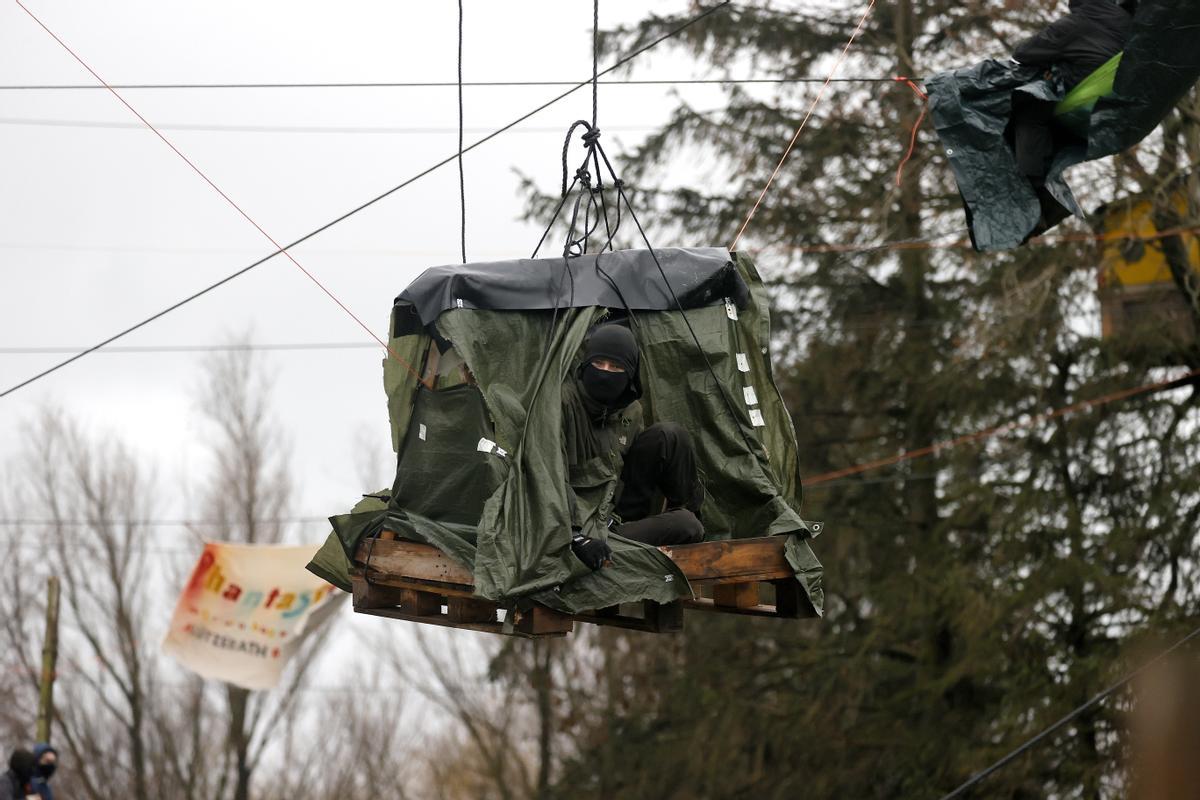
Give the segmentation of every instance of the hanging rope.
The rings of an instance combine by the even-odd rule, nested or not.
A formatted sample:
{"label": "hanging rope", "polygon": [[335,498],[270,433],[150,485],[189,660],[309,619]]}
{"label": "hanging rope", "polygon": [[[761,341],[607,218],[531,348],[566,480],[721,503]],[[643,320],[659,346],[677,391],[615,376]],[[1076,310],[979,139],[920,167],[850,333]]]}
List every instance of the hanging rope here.
{"label": "hanging rope", "polygon": [[593,0],[593,38],[592,65],[593,69],[592,80],[592,128],[596,135],[599,136],[598,121],[598,69],[599,47],[599,0]]}
{"label": "hanging rope", "polygon": [[870,0],[866,9],[834,65],[808,109],[800,124],[767,182],[754,204],[728,250],[734,251],[748,225],[755,215],[765,196],[822,98],[840,67],[853,43],[861,31],[875,4],[875,0]]}
{"label": "hanging rope", "polygon": [[897,76],[893,80],[907,85],[922,101],[922,109],[916,121],[912,127],[909,145],[907,152],[898,166],[895,178],[896,187],[900,186],[904,168],[911,158],[915,149],[918,131],[926,116],[928,109],[928,95],[910,78],[903,76]]}
{"label": "hanging rope", "polygon": [[458,50],[457,54],[458,102],[458,152],[457,157],[458,165],[460,196],[460,239],[462,263],[467,264],[466,245],[466,203],[465,180],[463,161],[464,135],[463,65],[463,0],[458,0]]}

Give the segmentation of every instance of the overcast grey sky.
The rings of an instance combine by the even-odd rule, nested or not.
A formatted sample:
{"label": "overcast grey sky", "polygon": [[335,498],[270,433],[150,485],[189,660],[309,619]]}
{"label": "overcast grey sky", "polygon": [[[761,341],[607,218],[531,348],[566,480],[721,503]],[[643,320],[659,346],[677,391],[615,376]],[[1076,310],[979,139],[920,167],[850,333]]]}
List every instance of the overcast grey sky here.
{"label": "overcast grey sky", "polygon": [[[159,140],[110,94],[102,91],[0,91],[0,348],[74,346],[93,343],[272,251],[273,247]],[[123,91],[126,98],[277,240],[290,241],[454,152],[457,117],[454,88],[375,88],[363,89]],[[109,83],[184,82],[322,82],[455,79],[456,3],[308,2],[28,2],[28,7]],[[201,354],[97,353],[0,401],[0,453],[12,453],[21,424],[43,404],[59,405],[94,429],[116,432],[158,465],[163,478],[174,482],[204,462],[194,403]],[[281,424],[293,439],[299,516],[338,514],[363,490],[355,447],[365,436],[389,452],[379,349],[267,352]],[[297,248],[294,256],[382,337],[392,298],[426,266],[458,261],[458,174],[451,164]],[[118,345],[206,345],[249,329],[255,342],[370,342],[369,336],[281,256],[122,341]],[[517,169],[547,187],[557,185],[562,132],[575,118],[590,116],[590,96],[583,90],[466,156],[469,257],[477,260],[526,256],[539,231],[518,219]],[[585,0],[500,3],[466,0],[465,79],[573,80],[589,75],[591,4]],[[0,4],[0,84],[92,83],[92,78],[14,3]],[[664,86],[601,87],[601,123],[612,153],[636,143],[673,105]],[[554,87],[467,88],[466,127],[493,130],[562,90]],[[602,24],[633,21],[648,13],[677,11],[687,3],[610,0],[601,4]],[[6,388],[64,357],[52,354],[0,354],[0,383]],[[699,74],[685,59],[662,52],[641,57],[637,77],[684,77]],[[319,132],[196,130],[185,126],[322,128]],[[718,105],[717,89],[703,86],[680,89],[699,105]],[[167,501],[164,517],[189,512]],[[310,541],[324,536],[319,524],[305,530]]]}

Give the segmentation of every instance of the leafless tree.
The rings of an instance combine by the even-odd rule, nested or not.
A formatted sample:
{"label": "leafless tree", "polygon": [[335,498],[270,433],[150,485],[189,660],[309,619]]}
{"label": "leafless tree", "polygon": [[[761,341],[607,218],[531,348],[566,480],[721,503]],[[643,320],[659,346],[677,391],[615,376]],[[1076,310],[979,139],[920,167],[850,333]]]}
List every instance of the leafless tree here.
{"label": "leafless tree", "polygon": [[153,509],[154,480],[127,448],[114,439],[89,436],[58,412],[46,411],[29,426],[10,488],[13,504],[30,520],[15,546],[26,566],[10,574],[3,598],[6,642],[13,668],[26,677],[22,706],[24,718],[33,719],[32,695],[37,682],[36,662],[42,635],[38,628],[42,606],[39,591],[47,574],[57,574],[62,582],[59,676],[55,690],[56,736],[75,769],[63,770],[63,793],[97,799],[120,795],[144,800],[165,795],[188,796],[178,785],[193,778],[164,770],[159,755],[162,741],[178,741],[177,714],[159,718],[158,711],[176,706],[162,702],[159,693],[171,689],[161,682],[151,621],[162,615],[162,586],[150,562],[153,531],[145,524]]}
{"label": "leafless tree", "polygon": [[[154,526],[158,485],[152,472],[119,440],[91,435],[59,413],[47,411],[27,427],[21,452],[6,464],[10,472],[0,484],[0,515],[11,524],[0,534],[0,553],[7,568],[0,572],[0,733],[12,743],[31,741],[35,716],[46,576],[56,573],[63,583],[55,740],[64,758],[54,784],[64,797],[211,800],[320,796],[355,798],[421,797],[411,743],[403,735],[404,688],[394,680],[385,685],[309,685],[319,651],[336,629],[329,625],[311,634],[289,667],[282,686],[269,692],[252,692],[191,677],[162,657],[158,641],[193,554],[162,543],[162,529]],[[266,544],[286,540],[291,498],[286,441],[269,414],[269,381],[248,351],[236,351],[209,362],[199,404],[213,428],[211,468],[197,468],[186,480],[197,484],[194,537]],[[370,665],[349,660],[339,664],[339,674],[369,674]]]}

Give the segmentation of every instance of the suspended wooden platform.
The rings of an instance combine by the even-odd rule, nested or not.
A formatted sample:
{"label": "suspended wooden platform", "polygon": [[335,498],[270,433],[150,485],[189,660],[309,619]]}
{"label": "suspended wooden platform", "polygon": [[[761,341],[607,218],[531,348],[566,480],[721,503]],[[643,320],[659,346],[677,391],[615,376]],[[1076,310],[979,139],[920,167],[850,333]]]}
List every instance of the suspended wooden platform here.
{"label": "suspended wooden platform", "polygon": [[[441,626],[529,637],[562,636],[573,631],[576,622],[661,633],[681,631],[684,624],[684,609],[779,618],[816,616],[784,556],[785,536],[719,541],[659,548],[676,563],[700,596],[695,599],[663,604],[647,601],[568,615],[537,604],[528,613],[513,612],[514,619],[508,625],[497,604],[475,597],[472,572],[431,545],[398,540],[386,530],[380,538],[361,543],[352,575],[354,611],[360,613]],[[775,602],[763,603],[764,595]]]}

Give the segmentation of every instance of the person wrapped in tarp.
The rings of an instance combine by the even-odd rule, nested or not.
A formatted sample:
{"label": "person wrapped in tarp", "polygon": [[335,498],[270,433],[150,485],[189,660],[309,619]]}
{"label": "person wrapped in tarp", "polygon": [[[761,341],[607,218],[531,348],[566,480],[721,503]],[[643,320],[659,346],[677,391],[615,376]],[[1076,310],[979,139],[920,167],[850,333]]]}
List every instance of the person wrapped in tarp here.
{"label": "person wrapped in tarp", "polygon": [[[699,517],[704,492],[697,475],[692,438],[681,425],[664,421],[644,428],[640,403],[639,356],[634,333],[618,323],[599,325],[588,337],[582,362],[563,388],[563,445],[572,500],[572,550],[593,571],[609,563],[612,554],[603,534],[610,529],[627,538],[656,546],[696,543],[703,539],[704,529]],[[584,531],[588,520],[601,522],[604,529]],[[659,493],[664,499],[658,514],[651,505]],[[599,515],[590,511],[589,505],[602,505]]]}
{"label": "person wrapped in tarp", "polygon": [[1200,47],[1195,46],[1195,28],[1200,25],[1200,4],[1190,0],[1069,0],[1069,14],[1017,45],[1009,62],[992,60],[929,78],[926,84],[930,100],[930,115],[954,173],[965,210],[972,243],[979,251],[1014,247],[1042,233],[1070,215],[1083,215],[1062,174],[1068,167],[1122,151],[1146,137],[1200,77]]}
{"label": "person wrapped in tarp", "polygon": [[472,571],[476,596],[515,607],[534,601],[570,614],[641,600],[668,602],[694,596],[686,577],[659,547],[703,540],[784,535],[784,550],[813,616],[822,611],[821,566],[809,546],[813,533],[800,515],[801,492],[795,431],[773,379],[769,353],[769,297],[750,259],[720,248],[674,248],[432,268],[396,298],[384,381],[399,467],[393,488],[362,500],[352,513],[331,518],[335,532],[308,568],[343,588],[360,544],[386,529],[405,539],[431,544]]}

